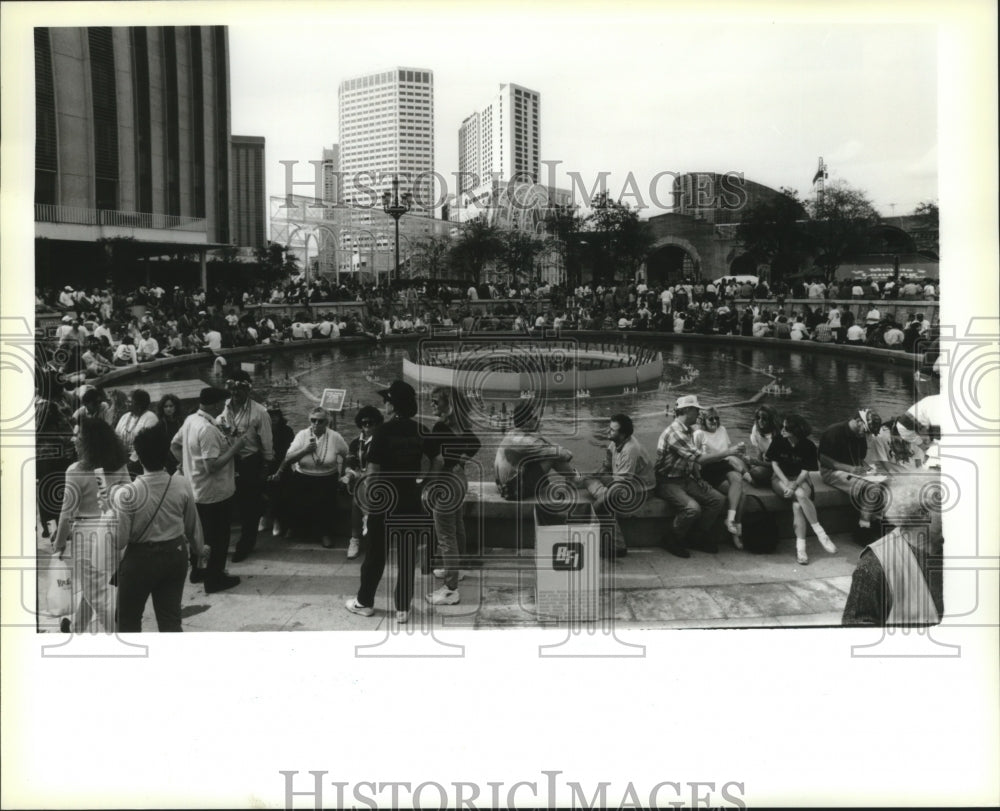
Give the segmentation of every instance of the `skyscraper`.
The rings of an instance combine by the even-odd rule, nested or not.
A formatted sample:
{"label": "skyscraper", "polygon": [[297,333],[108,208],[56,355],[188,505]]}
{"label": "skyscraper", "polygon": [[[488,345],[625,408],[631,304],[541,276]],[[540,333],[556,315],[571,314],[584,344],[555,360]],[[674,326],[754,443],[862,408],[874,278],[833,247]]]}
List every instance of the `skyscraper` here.
{"label": "skyscraper", "polygon": [[414,196],[412,214],[431,215],[434,201],[434,118],[433,73],[427,69],[398,67],[345,80],[339,84],[339,159],[343,200],[346,204],[374,208],[381,212],[382,192],[391,189],[393,175],[399,174],[400,193],[411,192]]}
{"label": "skyscraper", "polygon": [[503,181],[540,182],[539,164],[540,160],[540,93],[516,84],[501,84],[497,94],[486,107],[468,116],[462,123],[459,130],[459,168],[461,180],[459,193],[485,184],[496,175]]}
{"label": "skyscraper", "polygon": [[55,27],[34,29],[36,139],[35,144],[35,195],[36,272],[44,278],[69,273],[67,267],[101,272],[105,253],[98,240],[128,239],[136,257],[182,252],[199,254],[204,274],[206,251],[231,243],[230,122],[228,35],[226,27]]}
{"label": "skyscraper", "polygon": [[233,200],[232,204],[233,240],[237,246],[255,249],[266,247],[265,207],[266,203],[265,176],[265,138],[258,136],[245,136],[231,135],[232,157]]}

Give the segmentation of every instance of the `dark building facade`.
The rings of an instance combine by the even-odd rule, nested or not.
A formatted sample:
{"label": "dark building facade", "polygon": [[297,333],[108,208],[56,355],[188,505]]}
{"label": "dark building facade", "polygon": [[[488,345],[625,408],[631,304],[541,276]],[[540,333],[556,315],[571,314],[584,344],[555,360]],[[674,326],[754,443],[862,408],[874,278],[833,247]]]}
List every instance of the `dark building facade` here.
{"label": "dark building facade", "polygon": [[232,175],[232,213],[233,241],[237,246],[255,249],[266,246],[265,138],[257,136],[242,136],[232,135],[231,139],[232,149],[231,171]]}
{"label": "dark building facade", "polygon": [[99,240],[129,239],[140,257],[186,252],[199,254],[232,242],[230,162],[230,90],[227,28],[220,26],[183,27],[94,27],[36,28],[34,32],[36,125],[35,206],[36,271],[62,273],[69,255],[78,265]]}

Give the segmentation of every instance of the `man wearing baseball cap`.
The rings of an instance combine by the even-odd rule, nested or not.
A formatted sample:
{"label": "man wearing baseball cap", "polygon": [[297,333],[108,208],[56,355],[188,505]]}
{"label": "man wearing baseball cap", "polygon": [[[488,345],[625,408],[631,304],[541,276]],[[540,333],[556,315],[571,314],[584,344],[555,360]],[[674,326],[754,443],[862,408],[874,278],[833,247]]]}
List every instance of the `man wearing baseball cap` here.
{"label": "man wearing baseball cap", "polygon": [[[384,572],[389,542],[387,524],[390,520],[396,529],[408,519],[425,515],[416,482],[420,473],[423,454],[423,441],[419,426],[413,418],[418,412],[416,393],[412,386],[401,380],[396,380],[387,389],[377,392],[385,401],[386,422],[375,429],[368,454],[365,475],[359,497],[362,507],[368,514],[368,548],[361,569],[361,581],[357,596],[347,601],[346,608],[353,613],[368,617],[374,614],[375,594]],[[416,559],[416,532],[401,532],[396,533],[398,539],[396,583],[394,596],[397,624],[408,622],[414,586],[414,574]],[[387,497],[387,490],[393,494]]]}
{"label": "man wearing baseball cap", "polygon": [[232,440],[243,436],[247,441],[235,459],[236,493],[235,507],[242,532],[233,553],[233,562],[240,562],[246,559],[255,548],[260,519],[264,508],[264,487],[272,467],[274,457],[271,419],[265,406],[251,398],[252,380],[249,374],[234,366],[225,371],[226,385],[230,395],[217,422]]}
{"label": "man wearing baseball cap", "polygon": [[670,505],[674,512],[672,539],[667,547],[668,551],[681,558],[691,557],[687,549],[689,538],[695,539],[703,551],[714,553],[718,551],[715,529],[726,502],[726,498],[701,478],[700,466],[740,453],[737,444],[717,453],[701,453],[693,442],[693,428],[702,407],[696,395],[683,395],[677,399],[674,420],[663,432],[658,441],[655,468],[657,486],[656,494]]}
{"label": "man wearing baseball cap", "polygon": [[231,588],[240,583],[240,578],[228,575],[225,568],[230,536],[230,523],[235,491],[234,460],[247,442],[246,435],[240,436],[232,444],[216,422],[228,396],[225,390],[207,386],[200,391],[198,411],[188,417],[172,440],[170,450],[181,464],[186,478],[190,480],[206,544],[211,548],[206,571],[192,568],[191,581],[196,583],[203,578],[207,594]]}

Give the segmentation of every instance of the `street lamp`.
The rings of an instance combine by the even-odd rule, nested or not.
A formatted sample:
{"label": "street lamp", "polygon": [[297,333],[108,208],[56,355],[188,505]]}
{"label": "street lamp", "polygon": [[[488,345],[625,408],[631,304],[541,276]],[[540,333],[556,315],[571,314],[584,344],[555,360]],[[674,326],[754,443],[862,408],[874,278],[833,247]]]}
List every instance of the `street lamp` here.
{"label": "street lamp", "polygon": [[383,210],[393,218],[395,223],[395,277],[398,282],[400,272],[399,251],[399,221],[401,216],[409,211],[412,205],[412,195],[405,191],[401,199],[398,190],[399,185],[398,176],[394,176],[392,183],[392,192],[385,191],[383,195]]}

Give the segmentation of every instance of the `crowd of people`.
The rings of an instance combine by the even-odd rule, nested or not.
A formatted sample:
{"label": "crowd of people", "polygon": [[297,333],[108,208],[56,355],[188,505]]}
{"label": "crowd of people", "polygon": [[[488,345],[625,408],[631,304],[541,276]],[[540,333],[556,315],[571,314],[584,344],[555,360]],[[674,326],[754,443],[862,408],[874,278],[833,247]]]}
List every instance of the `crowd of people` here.
{"label": "crowd of people", "polygon": [[[37,435],[55,449],[38,460],[39,517],[57,555],[65,552],[75,516],[118,515],[117,549],[102,552],[118,572],[118,615],[107,606],[106,566],[88,565],[89,590],[63,628],[82,631],[95,618],[104,627],[138,631],[146,599],[151,595],[160,630],[180,630],[179,600],[186,573],[209,593],[229,590],[241,581],[226,571],[232,523],[240,529],[231,560],[238,564],[254,553],[259,532],[314,538],[326,548],[334,547],[338,500],[352,511],[347,558],[365,555],[359,591],[347,610],[370,617],[386,558],[386,516],[369,508],[379,481],[397,489],[400,514],[431,512],[443,585],[429,596],[433,604],[457,603],[465,525],[457,516],[468,489],[463,466],[480,450],[468,404],[456,390],[440,388],[430,397],[436,422],[428,438],[417,427],[417,396],[402,380],[380,393],[384,408],[367,405],[356,413],[357,436],[349,443],[332,427],[329,413],[317,407],[297,433],[279,410],[256,401],[247,372],[225,371],[226,389],[203,389],[196,412],[185,416],[180,398],[168,393],[155,405],[140,387],[125,400],[107,398],[94,379],[110,369],[186,352],[216,352],[229,346],[354,334],[374,336],[451,325],[471,331],[483,323],[460,304],[464,292],[446,286],[364,289],[348,283],[333,290],[325,281],[215,292],[216,304],[203,291],[144,286],[122,295],[110,288],[39,293],[39,305],[66,312],[50,341],[39,341],[36,395]],[[614,546],[601,551],[610,557],[628,554],[615,488],[666,500],[673,516],[667,549],[677,557],[689,557],[691,547],[715,552],[722,532],[741,550],[745,490],[765,486],[791,505],[798,563],[808,564],[806,542],[810,529],[827,553],[836,549],[817,518],[811,474],[852,496],[862,531],[880,523],[875,492],[899,475],[936,466],[937,405],[929,398],[885,423],[872,408],[822,432],[816,448],[809,427],[797,414],[780,417],[765,405],[757,409],[747,443],[733,443],[718,413],[688,394],[680,400],[653,453],[636,440],[630,415],[617,413],[609,421],[606,459],[600,470],[583,475],[572,466],[572,454],[538,434],[542,411],[530,399],[516,407],[494,458],[497,492],[507,500],[528,499],[559,478],[589,493],[598,514],[615,521]],[[642,283],[607,288],[583,286],[571,292],[540,285],[502,290],[493,284],[464,290],[465,301],[519,294],[521,302],[498,302],[490,317],[512,330],[594,328],[704,331],[916,348],[919,341],[933,339],[933,329],[919,311],[902,330],[873,303],[861,326],[814,283],[799,291],[733,282],[650,288]],[[368,313],[320,314],[318,323],[290,316],[275,319],[251,308],[261,301],[306,304],[322,300],[365,301]],[[398,622],[406,622],[413,593],[412,549],[404,551],[395,597]],[[451,497],[430,506],[419,497],[418,478],[448,482]],[[787,293],[817,301],[793,319],[774,314]],[[910,282],[896,291],[907,299],[933,296]],[[408,316],[432,292],[439,304],[413,320]],[[65,481],[62,506],[42,495]],[[732,304],[734,296],[751,300],[740,314]],[[851,298],[874,298],[874,291],[858,288]],[[541,301],[561,301],[567,306],[541,309]],[[879,289],[879,299],[892,298],[892,289]]]}
{"label": "crowd of people", "polygon": [[[39,337],[40,362],[78,383],[119,367],[135,366],[159,358],[299,340],[426,333],[432,329],[452,328],[466,335],[474,331],[547,332],[575,329],[735,335],[837,343],[914,351],[934,344],[938,328],[916,302],[902,324],[891,311],[873,302],[861,317],[831,298],[924,301],[937,300],[937,287],[911,281],[872,283],[877,290],[846,282],[839,289],[817,281],[794,290],[783,284],[689,281],[653,288],[640,281],[609,286],[582,285],[572,290],[549,284],[511,285],[471,285],[464,291],[442,282],[365,286],[353,280],[336,285],[324,278],[308,282],[300,278],[269,287],[262,284],[215,288],[208,294],[201,288],[146,286],[123,292],[111,287],[36,291],[37,313],[64,313],[51,335]],[[260,308],[261,304],[301,305],[304,309],[280,314]],[[799,297],[808,303],[786,307],[787,297]],[[471,306],[484,298],[495,301],[486,309]],[[322,302],[342,302],[324,311]],[[358,310],[349,309],[344,303],[358,303]]]}

